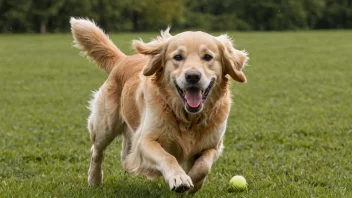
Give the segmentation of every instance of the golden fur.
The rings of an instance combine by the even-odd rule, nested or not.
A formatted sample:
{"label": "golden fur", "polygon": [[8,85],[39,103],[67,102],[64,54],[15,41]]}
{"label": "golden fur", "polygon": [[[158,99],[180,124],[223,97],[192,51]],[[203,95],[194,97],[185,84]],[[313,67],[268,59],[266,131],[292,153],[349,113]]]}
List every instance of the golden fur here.
{"label": "golden fur", "polygon": [[[103,152],[117,135],[123,135],[123,149],[121,155],[124,167],[127,171],[143,174],[150,178],[163,176],[170,189],[179,192],[187,191],[194,193],[200,189],[213,163],[219,156],[222,150],[225,130],[231,103],[227,74],[235,80],[241,82],[245,82],[246,78],[242,70],[248,58],[246,52],[237,50],[233,47],[232,42],[226,35],[215,37],[202,32],[186,32],[173,36],[167,30],[154,40],[148,43],[138,40],[133,41],[132,45],[139,53],[131,56],[127,56],[119,50],[102,30],[89,20],[71,18],[71,28],[75,43],[82,51],[86,55],[109,74],[108,78],[96,93],[90,104],[91,115],[88,120],[88,127],[93,145],[91,149],[91,160],[88,175],[88,185],[98,185],[102,183],[102,170]],[[202,100],[195,98],[189,99],[191,92],[187,87],[189,83],[185,75],[190,71],[197,71],[200,77],[197,90],[191,93],[201,94]],[[181,91],[180,96],[176,86]],[[208,95],[206,87],[210,90]]]}

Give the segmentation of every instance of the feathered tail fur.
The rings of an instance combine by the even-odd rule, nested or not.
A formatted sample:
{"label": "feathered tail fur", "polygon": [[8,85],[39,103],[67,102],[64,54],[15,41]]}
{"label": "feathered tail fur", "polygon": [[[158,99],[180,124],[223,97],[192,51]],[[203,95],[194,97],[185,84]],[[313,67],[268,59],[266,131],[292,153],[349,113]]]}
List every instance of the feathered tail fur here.
{"label": "feathered tail fur", "polygon": [[103,31],[103,30],[98,27],[94,22],[87,19],[82,19],[71,17],[70,21],[71,25],[71,30],[74,38],[74,42],[76,47],[82,50],[83,55],[87,56],[96,63],[98,67],[104,70],[109,74],[116,64],[123,59],[126,55],[117,48],[116,46]]}

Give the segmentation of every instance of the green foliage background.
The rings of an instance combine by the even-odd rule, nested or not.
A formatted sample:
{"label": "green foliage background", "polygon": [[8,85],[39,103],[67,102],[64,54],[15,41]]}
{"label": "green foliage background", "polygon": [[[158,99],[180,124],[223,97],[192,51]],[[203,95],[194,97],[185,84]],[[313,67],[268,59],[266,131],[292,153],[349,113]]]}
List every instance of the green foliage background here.
{"label": "green foliage background", "polygon": [[263,31],[276,30],[319,29],[335,29],[352,28],[352,0],[196,0],[79,0],[0,0],[0,32],[65,32],[69,31],[68,21],[70,16],[85,17],[93,19],[107,31],[153,31],[164,28],[168,25],[172,25],[174,29],[200,29],[209,31],[232,30],[259,30]]}

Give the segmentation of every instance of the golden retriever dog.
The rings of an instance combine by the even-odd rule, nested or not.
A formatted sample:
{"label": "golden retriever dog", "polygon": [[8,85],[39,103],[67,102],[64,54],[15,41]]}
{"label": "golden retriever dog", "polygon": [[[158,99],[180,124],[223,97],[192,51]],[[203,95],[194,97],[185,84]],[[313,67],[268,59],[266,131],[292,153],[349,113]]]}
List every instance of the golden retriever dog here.
{"label": "golden retriever dog", "polygon": [[231,104],[231,98],[229,88],[229,77],[239,82],[246,82],[246,77],[242,71],[248,59],[246,52],[235,49],[231,40],[225,35],[215,37],[203,32],[185,32],[172,36],[168,29],[162,32],[156,39],[146,43],[141,40],[133,40],[132,45],[138,53],[129,57],[119,50],[109,38],[94,22],[84,19],[71,18],[70,22],[75,45],[88,57],[109,74],[105,82],[94,95],[90,103],[91,114],[88,119],[88,127],[92,144],[90,166],[88,173],[88,185],[100,185],[103,179],[102,164],[106,147],[119,135],[123,136],[121,157],[125,171],[144,175],[151,179],[162,176],[171,191],[196,193],[202,186],[214,162],[222,152],[224,135]]}

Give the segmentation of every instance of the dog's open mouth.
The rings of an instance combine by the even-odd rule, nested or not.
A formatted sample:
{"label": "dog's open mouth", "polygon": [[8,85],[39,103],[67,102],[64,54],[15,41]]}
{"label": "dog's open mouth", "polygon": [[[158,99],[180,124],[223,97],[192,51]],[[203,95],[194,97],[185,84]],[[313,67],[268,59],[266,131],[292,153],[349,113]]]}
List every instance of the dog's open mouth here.
{"label": "dog's open mouth", "polygon": [[200,111],[202,108],[203,104],[207,98],[213,85],[215,80],[212,80],[209,84],[207,88],[204,90],[203,90],[197,86],[191,86],[185,89],[181,89],[177,84],[175,80],[175,85],[180,96],[183,100],[185,104],[186,110],[192,113],[196,113]]}

